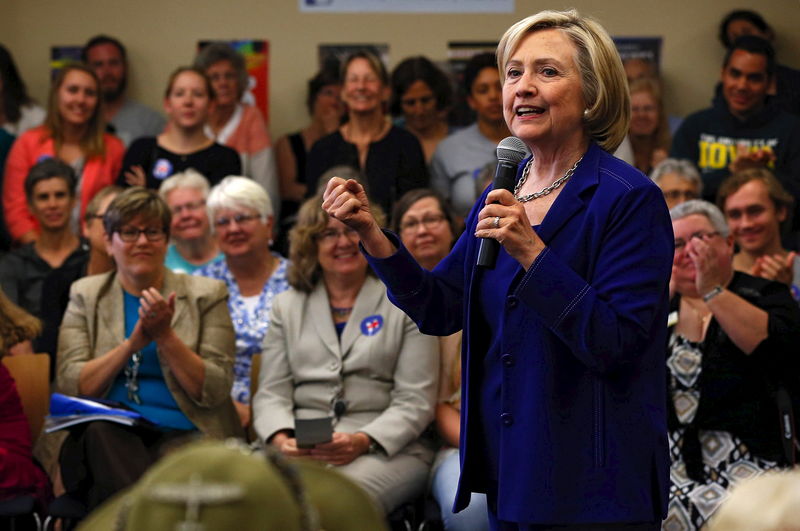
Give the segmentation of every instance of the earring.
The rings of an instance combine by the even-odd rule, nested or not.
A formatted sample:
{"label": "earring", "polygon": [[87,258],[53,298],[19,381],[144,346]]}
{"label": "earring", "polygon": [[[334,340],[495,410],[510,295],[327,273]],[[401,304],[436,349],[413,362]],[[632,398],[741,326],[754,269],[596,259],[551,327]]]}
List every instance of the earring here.
{"label": "earring", "polygon": [[589,109],[588,108],[583,110],[583,117],[584,121],[588,121],[590,113]]}

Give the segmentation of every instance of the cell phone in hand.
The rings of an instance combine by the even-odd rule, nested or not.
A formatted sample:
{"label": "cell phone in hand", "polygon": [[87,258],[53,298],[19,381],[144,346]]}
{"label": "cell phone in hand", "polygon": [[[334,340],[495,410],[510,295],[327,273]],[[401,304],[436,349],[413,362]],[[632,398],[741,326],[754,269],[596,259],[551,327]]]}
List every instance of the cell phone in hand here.
{"label": "cell phone in hand", "polygon": [[322,418],[300,419],[295,419],[295,436],[297,443],[297,447],[303,449],[309,449],[318,444],[329,442],[332,440],[333,426],[331,417],[320,417]]}

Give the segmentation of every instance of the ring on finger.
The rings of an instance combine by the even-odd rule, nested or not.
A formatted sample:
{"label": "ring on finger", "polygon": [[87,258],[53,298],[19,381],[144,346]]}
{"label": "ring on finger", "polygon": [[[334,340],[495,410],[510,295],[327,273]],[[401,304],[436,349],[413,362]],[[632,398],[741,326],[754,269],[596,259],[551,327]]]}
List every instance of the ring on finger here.
{"label": "ring on finger", "polygon": [[152,311],[151,311],[147,313],[147,316],[150,318],[154,318],[156,315],[156,313]]}
{"label": "ring on finger", "polygon": [[493,227],[496,229],[500,227],[500,218],[501,217],[497,216],[494,218]]}

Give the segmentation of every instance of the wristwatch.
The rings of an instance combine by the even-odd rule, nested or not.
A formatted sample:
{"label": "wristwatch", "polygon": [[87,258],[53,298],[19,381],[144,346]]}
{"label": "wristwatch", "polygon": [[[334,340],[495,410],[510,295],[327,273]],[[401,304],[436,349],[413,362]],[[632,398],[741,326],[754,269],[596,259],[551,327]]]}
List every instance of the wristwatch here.
{"label": "wristwatch", "polygon": [[704,302],[707,303],[712,300],[712,299],[718,295],[723,292],[724,288],[720,285],[716,285],[712,290],[707,293],[702,297]]}
{"label": "wristwatch", "polygon": [[374,455],[379,454],[386,454],[382,446],[371,437],[368,436],[370,443],[368,449],[368,454]]}

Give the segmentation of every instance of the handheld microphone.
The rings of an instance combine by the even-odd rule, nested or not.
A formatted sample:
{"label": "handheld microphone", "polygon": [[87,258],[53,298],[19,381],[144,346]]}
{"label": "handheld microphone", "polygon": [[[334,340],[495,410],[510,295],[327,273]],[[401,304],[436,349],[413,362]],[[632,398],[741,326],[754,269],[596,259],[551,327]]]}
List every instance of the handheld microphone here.
{"label": "handheld microphone", "polygon": [[[523,141],[516,137],[511,136],[501,140],[496,149],[496,154],[498,161],[493,182],[493,189],[505,189],[513,192],[518,165],[521,161],[530,155],[530,151]],[[477,266],[494,269],[500,244],[495,240],[490,238],[483,238],[480,243],[477,261]]]}

